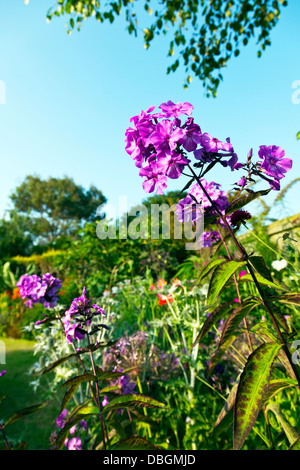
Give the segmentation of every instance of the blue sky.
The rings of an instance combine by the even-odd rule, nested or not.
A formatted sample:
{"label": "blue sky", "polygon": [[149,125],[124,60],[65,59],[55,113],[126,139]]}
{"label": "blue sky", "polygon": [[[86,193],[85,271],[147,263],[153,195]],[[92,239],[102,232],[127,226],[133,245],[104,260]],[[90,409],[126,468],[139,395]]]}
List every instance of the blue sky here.
{"label": "blue sky", "polygon": [[[0,216],[10,207],[9,194],[30,174],[37,174],[43,178],[69,176],[86,188],[93,184],[103,191],[111,205],[118,207],[119,196],[127,196],[129,208],[146,197],[141,185],[142,181],[133,162],[124,149],[124,134],[131,116],[138,114],[141,110],[168,100],[191,102],[195,109],[193,115],[203,132],[208,132],[222,140],[229,136],[242,161],[251,147],[257,152],[260,145],[280,145],[294,161],[293,168],[285,179],[283,185],[300,175],[300,145],[295,136],[300,127],[300,104],[292,103],[293,83],[300,78],[299,53],[300,32],[299,28],[300,4],[299,0],[290,0],[288,7],[283,9],[280,21],[272,33],[272,45],[258,60],[254,42],[242,49],[240,56],[230,61],[224,73],[224,81],[220,87],[217,99],[205,98],[201,81],[194,79],[187,91],[183,89],[184,71],[166,76],[169,37],[155,39],[148,51],[144,49],[142,37],[136,39],[125,31],[125,24],[120,17],[114,24],[99,24],[92,18],[84,24],[81,31],[67,35],[65,28],[66,19],[55,19],[50,23],[46,23],[46,12],[54,0],[31,0],[27,7],[22,0],[0,0],[0,79],[6,85],[6,104],[0,104],[0,149],[1,161]],[[286,207],[279,216],[290,215],[299,212],[300,186],[298,182],[286,196]],[[221,166],[210,177],[229,190],[237,176]],[[169,181],[168,190],[181,189],[185,180]],[[267,201],[272,202],[276,194],[272,192]]]}

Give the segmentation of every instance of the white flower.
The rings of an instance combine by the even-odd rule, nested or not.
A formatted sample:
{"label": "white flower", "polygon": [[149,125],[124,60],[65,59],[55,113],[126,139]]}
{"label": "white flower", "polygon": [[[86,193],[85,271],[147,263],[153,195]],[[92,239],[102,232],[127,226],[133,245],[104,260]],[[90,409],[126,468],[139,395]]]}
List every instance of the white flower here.
{"label": "white flower", "polygon": [[272,262],[272,266],[275,270],[279,271],[285,268],[288,264],[286,260],[282,259],[283,260],[277,260]]}

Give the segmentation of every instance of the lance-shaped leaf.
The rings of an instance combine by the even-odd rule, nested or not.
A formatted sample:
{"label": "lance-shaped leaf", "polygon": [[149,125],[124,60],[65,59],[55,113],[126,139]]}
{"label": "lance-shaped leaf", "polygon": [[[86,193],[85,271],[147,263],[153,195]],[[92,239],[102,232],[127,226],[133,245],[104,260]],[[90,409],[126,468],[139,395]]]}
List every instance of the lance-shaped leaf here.
{"label": "lance-shaped leaf", "polygon": [[[255,273],[255,276],[257,280],[260,284],[264,285],[277,289],[281,290],[285,290],[286,288],[280,285],[265,278],[261,275],[259,273]],[[254,282],[252,277],[251,274],[244,274],[239,280],[239,282]]]}
{"label": "lance-shaped leaf", "polygon": [[249,259],[250,262],[257,272],[266,279],[272,282],[273,282],[273,280],[270,272],[265,263],[265,261],[263,257],[261,256],[251,256]]}
{"label": "lance-shaped leaf", "polygon": [[93,345],[92,344],[90,348],[88,347],[80,349],[75,353],[71,353],[67,355],[63,356],[45,368],[44,370],[37,374],[37,375],[41,375],[45,374],[49,372],[61,364],[73,358],[80,356],[81,354],[88,353],[91,351],[95,351],[101,348],[109,347],[109,346],[113,345],[118,341],[111,341],[113,342],[108,342],[104,343],[104,342]]}
{"label": "lance-shaped leaf", "polygon": [[71,428],[84,419],[90,416],[99,415],[99,411],[98,407],[94,406],[82,405],[78,405],[72,412],[65,422],[64,425],[59,432],[56,439],[57,449],[60,450],[63,448],[65,440],[68,435]]}
{"label": "lance-shaped leaf", "polygon": [[268,390],[264,397],[263,402],[263,406],[266,406],[271,399],[278,393],[287,388],[295,387],[299,386],[297,380],[289,378],[279,379],[280,378],[272,380],[271,379]]}
{"label": "lance-shaped leaf", "polygon": [[[251,328],[251,332],[252,331],[258,334],[259,338],[268,343],[277,341],[277,339],[274,333],[270,331],[267,327],[258,324]],[[297,379],[289,360],[287,356],[285,351],[281,349],[278,354],[278,358],[280,362],[284,367],[290,378],[294,379],[295,380]]]}
{"label": "lance-shaped leaf", "polygon": [[149,450],[147,451],[154,450],[159,450],[160,448],[155,445],[151,442],[144,438],[139,436],[133,436],[126,439],[119,441],[110,447],[109,450]]}
{"label": "lance-shaped leaf", "polygon": [[74,384],[70,386],[67,391],[66,391],[61,404],[61,412],[64,410],[71,399],[74,395],[79,385],[80,384]]}
{"label": "lance-shaped leaf", "polygon": [[207,300],[208,306],[214,303],[217,297],[224,287],[230,278],[239,268],[243,267],[246,263],[245,261],[241,262],[235,261],[228,261],[216,267],[211,278],[208,291]]}
{"label": "lance-shaped leaf", "polygon": [[269,300],[274,301],[276,301],[287,304],[288,305],[296,305],[296,306],[300,305],[300,293],[286,293],[288,294],[284,294],[276,296],[271,296],[270,295]]}
{"label": "lance-shaped leaf", "polygon": [[[210,358],[209,362],[208,371],[208,375],[210,375],[217,364],[221,359],[223,355],[227,350],[233,344],[235,340],[238,335],[237,332],[236,333],[231,335],[224,343],[213,352]],[[245,360],[239,356],[235,359],[239,367],[244,366],[245,362]]]}
{"label": "lance-shaped leaf", "polygon": [[285,331],[285,332],[290,333],[291,331],[285,318],[280,309],[272,302],[267,299],[267,300],[264,301],[269,310],[274,315],[278,322]]}
{"label": "lance-shaped leaf", "polygon": [[196,282],[196,284],[198,283],[206,276],[217,266],[227,261],[227,260],[222,258],[218,258],[212,261],[207,265],[205,267],[200,274]]}
{"label": "lance-shaped leaf", "polygon": [[254,307],[256,307],[257,303],[249,301],[249,302],[240,305],[236,308],[233,311],[229,316],[223,328],[222,334],[220,339],[219,346],[220,347],[230,338],[245,316],[249,314]]}
{"label": "lance-shaped leaf", "polygon": [[300,438],[296,440],[293,444],[288,450],[300,450]]}
{"label": "lance-shaped leaf", "polygon": [[3,429],[8,425],[28,415],[38,411],[45,407],[48,403],[49,402],[46,402],[39,404],[28,407],[25,408],[20,410],[15,413],[9,418],[7,420],[2,426]]}
{"label": "lance-shaped leaf", "polygon": [[242,196],[236,200],[232,203],[230,205],[226,210],[226,215],[228,215],[237,210],[242,208],[243,207],[256,199],[266,195],[270,192],[272,188],[271,188],[267,190],[263,190],[255,192]]}
{"label": "lance-shaped leaf", "polygon": [[216,323],[219,319],[220,319],[230,311],[231,311],[234,306],[234,302],[228,302],[220,305],[210,313],[208,315],[203,325],[192,346],[193,347],[201,341],[204,337]]}
{"label": "lance-shaped leaf", "polygon": [[220,413],[214,426],[213,431],[216,436],[220,434],[222,432],[228,429],[228,427],[232,425],[233,423],[233,412],[236,396],[238,385],[238,383],[235,383],[232,388],[230,392],[226,402]]}
{"label": "lance-shaped leaf", "polygon": [[245,440],[254,425],[261,408],[264,397],[269,387],[271,372],[273,363],[282,345],[278,343],[264,343],[255,350],[249,357],[240,378],[234,409],[234,421],[233,444],[234,451],[242,448]]}
{"label": "lance-shaped leaf", "polygon": [[143,395],[135,394],[129,394],[127,395],[123,395],[112,399],[109,404],[104,407],[103,413],[113,410],[121,408],[136,407],[161,408],[165,407],[165,404],[157,400]]}
{"label": "lance-shaped leaf", "polygon": [[299,438],[300,440],[300,434],[297,429],[290,424],[280,409],[278,403],[271,402],[267,407],[266,410],[268,411],[272,411],[275,415],[277,419],[282,427],[289,441],[290,445],[292,445],[296,443]]}
{"label": "lance-shaped leaf", "polygon": [[90,374],[87,374],[89,373],[74,377],[68,380],[59,386],[58,389],[65,387],[69,387],[74,385],[78,385],[81,383],[83,383],[97,380],[97,376]]}

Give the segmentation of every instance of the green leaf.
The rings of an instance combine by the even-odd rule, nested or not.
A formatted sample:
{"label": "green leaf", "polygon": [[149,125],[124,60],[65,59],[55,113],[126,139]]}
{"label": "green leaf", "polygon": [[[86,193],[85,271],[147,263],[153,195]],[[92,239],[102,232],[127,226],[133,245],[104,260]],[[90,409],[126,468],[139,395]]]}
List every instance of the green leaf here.
{"label": "green leaf", "polygon": [[56,439],[57,449],[59,450],[63,449],[64,444],[65,440],[69,433],[69,430],[75,425],[82,420],[90,416],[95,415],[99,415],[99,411],[98,407],[84,404],[82,405],[78,405],[70,414],[68,418],[67,418],[63,427],[59,432]]}
{"label": "green leaf", "polygon": [[210,305],[214,303],[217,297],[226,284],[230,278],[236,271],[238,269],[245,265],[246,265],[246,261],[241,262],[233,261],[228,261],[228,262],[220,264],[214,271],[212,276],[210,280],[209,288],[207,298],[207,303]]}
{"label": "green leaf", "polygon": [[293,444],[288,450],[300,450],[300,438],[296,440]]}
{"label": "green leaf", "polygon": [[38,411],[45,407],[48,403],[49,402],[45,402],[40,404],[35,405],[22,409],[18,411],[9,418],[8,419],[2,426],[3,429],[8,425],[28,415]]}
{"label": "green leaf", "polygon": [[196,284],[199,282],[206,276],[217,266],[227,261],[225,260],[227,259],[220,259],[218,258],[212,261],[206,266],[205,267],[200,274],[199,278],[197,280]]}
{"label": "green leaf", "polygon": [[265,263],[265,261],[263,257],[261,256],[253,256],[249,257],[249,259],[250,262],[259,274],[266,279],[272,282],[273,284],[273,280],[270,272]]}
{"label": "green leaf", "polygon": [[[235,334],[231,335],[224,343],[213,352],[210,358],[208,369],[208,374],[209,376],[212,372],[212,371],[221,358],[228,348],[232,345],[235,340],[237,336],[236,332]],[[238,362],[239,367],[241,366],[240,362]],[[239,356],[239,360],[242,361],[242,360]]]}
{"label": "green leaf", "polygon": [[240,378],[234,410],[234,421],[233,444],[234,450],[240,450],[242,447],[246,438],[254,425],[260,410],[264,397],[267,392],[269,385],[272,367],[274,361],[282,345],[277,343],[264,343],[255,350],[249,357]]}
{"label": "green leaf", "polygon": [[113,410],[125,407],[125,408],[132,407],[146,407],[151,408],[155,407],[161,408],[165,407],[165,404],[157,400],[143,395],[135,394],[129,394],[127,395],[123,395],[112,399],[109,404],[104,407],[103,413]]}
{"label": "green leaf", "polygon": [[133,436],[120,441],[119,441],[110,447],[109,450],[156,450],[160,449],[160,448],[156,446],[151,442],[144,438],[139,436]]}
{"label": "green leaf", "polygon": [[268,300],[265,300],[265,304],[267,305],[269,309],[276,318],[279,323],[286,332],[289,333],[291,332],[286,320],[284,317],[284,316],[278,307],[272,302]]}
{"label": "green leaf", "polygon": [[217,436],[222,432],[228,429],[228,427],[232,425],[233,423],[233,412],[236,396],[238,385],[238,383],[235,383],[232,388],[230,392],[226,402],[219,415],[213,429],[214,434]]}
{"label": "green leaf", "polygon": [[101,348],[109,347],[109,346],[113,345],[118,341],[114,341],[110,342],[103,343],[105,342],[103,342],[96,345],[92,345],[90,348],[86,347],[79,350],[75,353],[71,353],[65,356],[63,356],[44,369],[44,370],[37,374],[38,375],[42,375],[47,373],[54,369],[56,367],[72,358],[80,356],[81,354],[88,353],[91,351],[95,351]]}
{"label": "green leaf", "polygon": [[231,204],[226,210],[224,214],[228,215],[237,210],[240,209],[251,202],[260,197],[266,195],[273,189],[271,188],[267,190],[263,190],[255,192],[242,196]]}
{"label": "green leaf", "polygon": [[272,301],[276,301],[290,305],[300,305],[300,293],[286,293],[288,294],[284,294],[277,296],[270,296],[270,300]]}
{"label": "green leaf", "polygon": [[[259,324],[258,324],[251,328],[251,331],[255,332],[260,338],[266,342],[275,342],[278,340],[277,339],[273,332],[272,332],[266,327]],[[284,367],[289,376],[290,377],[295,380],[297,379],[294,372],[289,360],[284,350],[280,350],[278,354],[278,358],[280,362]]]}
{"label": "green leaf", "polygon": [[[282,290],[285,290],[285,288],[278,284],[270,281],[262,276],[258,273],[255,273],[255,276],[257,280],[260,284],[267,285],[267,286]],[[252,276],[249,274],[244,274],[239,280],[239,282],[250,281],[250,282],[254,282]]]}
{"label": "green leaf", "polygon": [[270,381],[269,387],[267,392],[264,397],[262,406],[266,406],[269,400],[270,400],[278,393],[287,388],[293,387],[297,387],[299,385],[298,384],[297,380],[289,378],[286,378],[282,379],[275,379]]}
{"label": "green leaf", "polygon": [[278,421],[281,425],[289,441],[290,445],[292,445],[296,443],[300,438],[300,434],[296,428],[295,428],[289,423],[284,415],[280,409],[279,405],[276,403],[272,402],[267,406],[266,410],[268,411],[272,411],[275,415]]}
{"label": "green leaf", "polygon": [[75,393],[77,389],[79,384],[74,384],[73,386],[72,384],[66,392],[63,398],[61,406],[61,412],[65,409],[67,405]]}
{"label": "green leaf", "polygon": [[78,385],[81,383],[93,381],[96,381],[98,377],[92,374],[82,374],[84,375],[77,376],[70,379],[58,387],[58,389],[65,387],[69,387],[74,385]]}
{"label": "green leaf", "polygon": [[257,304],[253,302],[249,301],[249,303],[242,304],[235,308],[233,312],[229,316],[224,326],[220,340],[219,347],[229,339],[234,333],[236,329],[245,316],[249,314],[251,311]]}
{"label": "green leaf", "polygon": [[222,318],[225,315],[234,307],[234,303],[232,302],[228,302],[220,305],[210,313],[209,314],[204,323],[192,346],[192,348],[196,346],[204,337],[218,320]]}

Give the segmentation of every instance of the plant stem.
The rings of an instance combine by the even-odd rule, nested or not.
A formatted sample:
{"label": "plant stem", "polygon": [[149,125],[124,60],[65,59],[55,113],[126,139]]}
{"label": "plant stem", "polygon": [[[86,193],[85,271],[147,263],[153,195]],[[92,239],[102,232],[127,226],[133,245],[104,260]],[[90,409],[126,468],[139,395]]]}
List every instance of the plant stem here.
{"label": "plant stem", "polygon": [[[99,391],[98,380],[95,380],[96,395],[98,408],[99,410],[99,415],[101,428],[103,443],[103,447],[105,451],[106,449],[105,436],[104,429],[104,425],[100,402]],[[87,332],[88,345],[90,352],[90,356],[93,372],[96,377],[96,372],[93,355],[90,342],[89,333]]]}
{"label": "plant stem", "polygon": [[10,447],[8,443],[4,429],[2,425],[0,423],[0,430],[2,434],[5,444],[7,450],[10,450]]}
{"label": "plant stem", "polygon": [[[244,316],[243,321],[246,333],[248,343],[250,352],[251,353],[253,352],[253,348],[251,339],[250,335],[246,318]],[[226,243],[223,237],[220,229],[218,225],[217,224],[217,229],[222,242],[226,250],[228,256],[232,261],[232,257],[230,253]],[[239,288],[235,272],[233,276],[233,277],[238,297],[239,303],[241,306],[241,297]]]}
{"label": "plant stem", "polygon": [[288,347],[285,340],[282,335],[276,319],[268,305],[268,303],[257,279],[250,263],[248,255],[244,247],[240,245],[234,233],[226,219],[226,215],[223,215],[215,203],[211,198],[205,189],[200,179],[193,170],[189,164],[188,166],[189,168],[200,187],[221,219],[228,230],[230,234],[232,239],[240,253],[242,259],[247,262],[247,267],[251,276],[260,295],[264,306],[270,317],[277,333],[282,346],[292,368],[298,383],[300,389],[300,377],[297,369],[293,363],[290,355]]}

